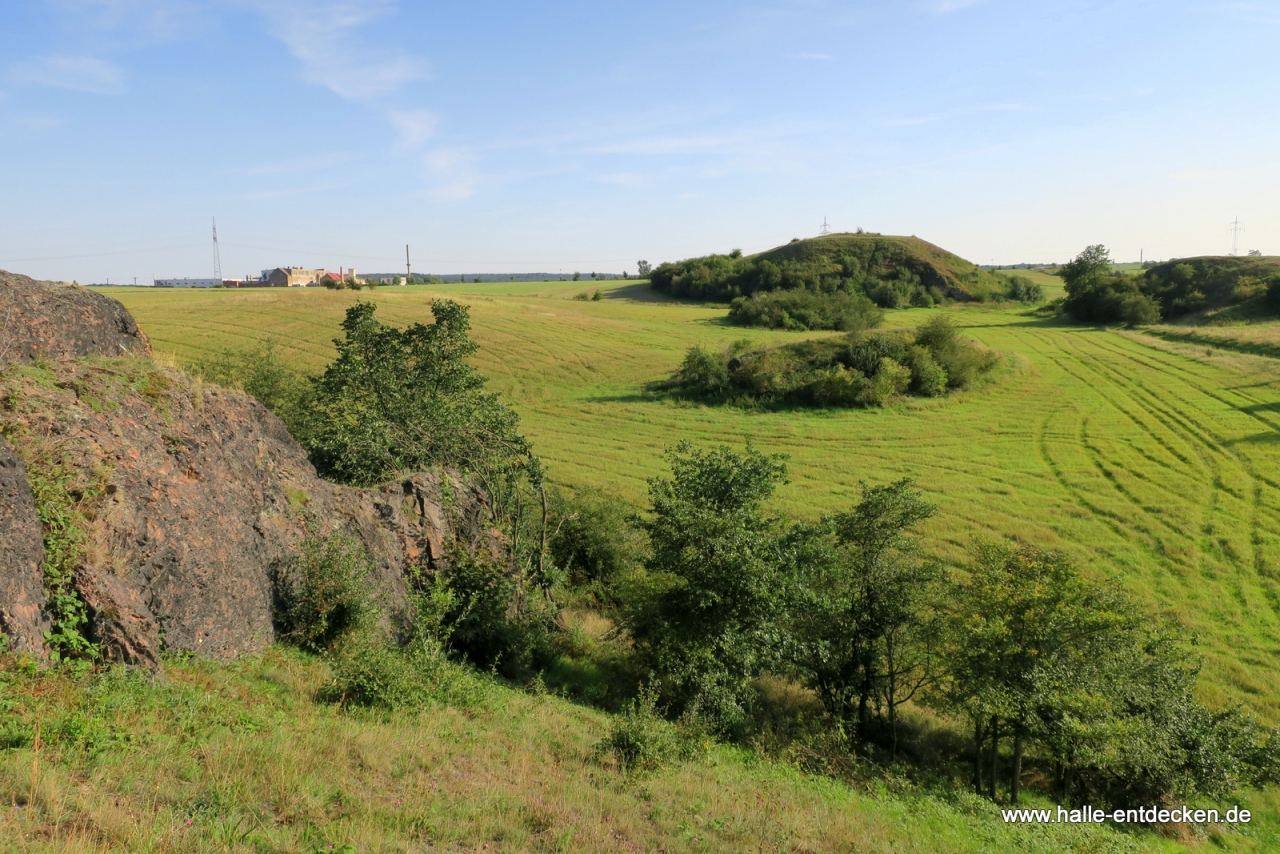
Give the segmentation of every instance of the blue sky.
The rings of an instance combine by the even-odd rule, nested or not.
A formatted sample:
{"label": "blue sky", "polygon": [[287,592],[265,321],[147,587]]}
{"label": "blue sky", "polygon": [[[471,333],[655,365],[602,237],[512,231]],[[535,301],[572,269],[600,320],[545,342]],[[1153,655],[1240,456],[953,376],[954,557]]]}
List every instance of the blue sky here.
{"label": "blue sky", "polygon": [[1065,260],[1089,243],[1105,243],[1123,260],[1227,252],[1233,216],[1246,225],[1241,247],[1280,255],[1280,2],[926,0],[899,2],[498,2],[436,3],[387,0],[8,0],[0,5],[0,267],[41,277],[90,281],[211,274],[210,217],[217,216],[225,276],[289,264],[395,271],[411,243],[415,272],[633,271],[638,258],[656,262],[737,247],[750,252],[817,232],[825,216],[835,229],[919,235],[979,263]]}

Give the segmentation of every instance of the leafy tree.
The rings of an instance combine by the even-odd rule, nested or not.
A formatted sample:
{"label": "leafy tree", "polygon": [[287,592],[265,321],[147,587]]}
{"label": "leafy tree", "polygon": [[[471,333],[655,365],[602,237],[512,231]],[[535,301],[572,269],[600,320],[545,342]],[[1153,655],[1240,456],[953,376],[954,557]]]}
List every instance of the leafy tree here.
{"label": "leafy tree", "polygon": [[1176,797],[1221,796],[1241,785],[1272,778],[1277,772],[1275,736],[1265,739],[1255,724],[1236,709],[1213,713],[1193,699],[1198,663],[1183,649],[1176,636],[1152,626],[1128,598],[1109,587],[1084,579],[1065,556],[1024,545],[986,543],[978,545],[968,575],[954,590],[946,698],[950,708],[966,715],[974,727],[975,751],[974,786],[983,789],[983,759],[988,763],[989,796],[996,799],[1000,739],[1013,738],[1010,801],[1019,801],[1023,759],[1029,743],[1038,743],[1054,763],[1060,793],[1067,798],[1153,804]]}
{"label": "leafy tree", "polygon": [[572,278],[573,281],[579,281],[581,277],[581,276],[580,272],[576,271],[575,271]]}
{"label": "leafy tree", "polygon": [[346,337],[334,340],[339,355],[314,383],[312,409],[304,441],[319,472],[332,479],[360,486],[381,483],[399,473],[446,465],[477,474],[491,483],[496,475],[527,463],[531,448],[518,431],[518,418],[495,394],[484,391],[485,378],[465,360],[477,350],[470,338],[468,308],[446,299],[432,304],[433,325],[413,324],[403,330],[378,323],[375,305],[361,301],[349,308],[342,324]]}
{"label": "leafy tree", "polygon": [[652,519],[645,524],[652,550],[645,569],[659,584],[644,601],[632,603],[631,625],[633,636],[667,687],[682,703],[696,705],[717,725],[728,730],[741,722],[748,682],[766,667],[776,646],[780,554],[777,520],[764,513],[762,504],[785,478],[785,466],[780,457],[761,453],[750,446],[741,454],[724,446],[705,451],[683,441],[667,454],[673,477],[650,480]]}
{"label": "leafy tree", "polygon": [[623,573],[637,569],[647,547],[647,541],[643,531],[639,529],[635,509],[623,499],[605,494],[583,493],[570,496],[556,491],[551,497],[552,527],[548,542],[549,555],[572,583],[580,585],[598,584],[606,585]]}
{"label": "leafy tree", "polygon": [[1010,790],[1011,802],[1018,802],[1023,757],[1027,741],[1040,732],[1037,724],[1047,718],[1068,717],[1075,710],[1070,703],[1089,698],[1083,669],[1090,661],[1098,661],[1113,633],[1123,631],[1124,614],[1102,588],[1085,582],[1065,556],[1031,547],[988,542],[977,545],[967,579],[954,591],[953,632],[950,650],[950,699],[952,707],[965,713],[973,723],[975,743],[974,787],[981,789],[983,748],[989,745],[989,795],[996,800],[1000,738],[1012,735],[1015,744]]}
{"label": "leafy tree", "polygon": [[806,557],[793,561],[789,655],[807,685],[817,693],[829,713],[860,743],[872,739],[873,709],[886,715],[893,752],[897,749],[897,708],[911,699],[935,677],[936,620],[933,606],[940,569],[921,558],[916,540],[908,533],[936,511],[906,479],[887,486],[862,488],[861,501],[849,511],[824,522],[833,545],[816,549],[811,543],[800,550]]}
{"label": "leafy tree", "polygon": [[638,278],[647,278],[652,270],[652,267],[648,261],[644,260],[637,261]]}
{"label": "leafy tree", "polygon": [[1063,304],[1068,314],[1078,321],[1104,323],[1124,320],[1130,327],[1158,321],[1160,316],[1160,309],[1156,302],[1141,292],[1138,282],[1114,270],[1106,246],[1094,245],[1088,247],[1060,270],[1067,294]]}

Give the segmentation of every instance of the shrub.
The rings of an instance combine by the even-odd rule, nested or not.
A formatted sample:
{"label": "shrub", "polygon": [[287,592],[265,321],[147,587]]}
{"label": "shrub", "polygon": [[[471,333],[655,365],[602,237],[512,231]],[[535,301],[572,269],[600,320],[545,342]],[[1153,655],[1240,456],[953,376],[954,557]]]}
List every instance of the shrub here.
{"label": "shrub", "polygon": [[868,382],[866,376],[856,369],[847,368],[842,365],[838,365],[821,374],[809,387],[811,398],[816,405],[827,407],[849,407],[861,405],[865,398]]}
{"label": "shrub", "polygon": [[1043,302],[1044,296],[1042,287],[1026,277],[1016,275],[1009,278],[1009,282],[1007,294],[1008,299],[1024,303],[1038,303]]}
{"label": "shrub", "polygon": [[523,682],[555,659],[551,634],[556,615],[555,606],[544,590],[510,564],[481,555],[471,555],[459,546],[450,555],[446,583],[456,599],[441,626],[450,633],[450,645],[480,668],[494,671],[509,679]]}
{"label": "shrub", "polygon": [[865,386],[863,391],[862,402],[865,406],[881,407],[906,391],[910,385],[912,376],[909,368],[893,359],[885,357],[881,361],[875,374]]}
{"label": "shrub", "polygon": [[1147,325],[1160,322],[1161,317],[1159,307],[1154,300],[1145,295],[1134,293],[1121,298],[1119,305],[1119,318],[1125,321],[1127,327],[1132,328],[1142,325]]}
{"label": "shrub", "polygon": [[313,533],[303,540],[299,553],[277,588],[277,630],[283,639],[309,652],[325,652],[344,636],[365,625],[373,612],[373,603],[368,591],[372,562],[364,546],[354,539],[335,532],[323,539]]}
{"label": "shrub", "polygon": [[621,498],[605,494],[578,494],[571,496],[557,492],[551,498],[553,532],[548,541],[549,553],[554,563],[564,572],[571,583],[578,585],[598,584],[606,586],[622,573],[640,567],[647,544],[646,537],[633,521],[636,515],[635,508]]}
{"label": "shrub", "polygon": [[911,348],[908,359],[911,371],[911,387],[917,394],[929,397],[939,396],[946,393],[948,378],[945,368],[939,365],[927,348],[918,345]]}
{"label": "shrub", "polygon": [[998,363],[998,356],[961,337],[945,314],[932,317],[913,334],[909,330],[875,333],[854,333],[842,338],[829,338],[764,349],[749,349],[749,342],[740,342],[721,355],[693,347],[667,386],[692,396],[746,406],[758,405],[771,406],[815,405],[825,407],[881,406],[899,394],[909,392],[924,396],[940,396],[949,388],[965,388]]}
{"label": "shrub", "polygon": [[478,348],[469,338],[470,321],[467,307],[444,299],[432,303],[433,325],[413,324],[403,330],[378,323],[374,304],[359,302],[347,310],[342,326],[346,337],[336,341],[338,355],[314,385],[311,424],[303,443],[320,473],[334,480],[364,486],[381,483],[399,473],[446,465],[470,472],[502,470],[528,462],[529,446],[518,432],[518,417],[497,396],[484,390],[486,380],[467,360]]}
{"label": "shrub", "polygon": [[676,385],[684,391],[703,396],[717,396],[728,389],[730,382],[727,360],[699,346],[694,346],[688,350],[681,365],[674,378]]}
{"label": "shrub", "polygon": [[318,693],[318,700],[342,705],[389,710],[424,706],[434,701],[464,707],[474,706],[482,702],[486,693],[483,680],[463,666],[449,661],[439,646],[413,644],[400,648],[371,632],[359,632],[345,639],[331,653],[331,679]]}
{"label": "shrub", "polygon": [[705,742],[701,743],[696,732],[683,732],[682,728],[663,718],[657,711],[657,694],[655,690],[643,688],[628,708],[615,717],[609,733],[596,747],[598,754],[612,754],[626,773],[636,774],[651,773],[672,762],[684,761],[693,757]]}
{"label": "shrub", "polygon": [[842,292],[830,293],[817,293],[805,289],[759,292],[749,297],[737,297],[730,305],[729,320],[741,325],[786,329],[806,330],[829,329],[851,332],[874,328],[882,322],[884,313],[863,295]]}

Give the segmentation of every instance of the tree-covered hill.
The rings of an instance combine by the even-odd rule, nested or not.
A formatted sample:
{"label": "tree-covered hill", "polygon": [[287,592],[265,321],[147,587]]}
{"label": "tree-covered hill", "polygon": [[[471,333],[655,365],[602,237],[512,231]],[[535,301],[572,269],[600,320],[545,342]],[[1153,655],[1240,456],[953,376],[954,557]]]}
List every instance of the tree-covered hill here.
{"label": "tree-covered hill", "polygon": [[771,291],[804,289],[814,293],[864,295],[883,307],[928,306],[949,300],[966,301],[1006,298],[1010,282],[920,238],[863,233],[841,233],[793,242],[749,257],[737,251],[660,264],[650,275],[655,289],[677,297],[724,301]]}
{"label": "tree-covered hill", "polygon": [[1198,311],[1213,311],[1235,306],[1249,306],[1269,314],[1280,311],[1280,256],[1204,256],[1171,260],[1148,269],[1143,276],[1142,290],[1158,302],[1163,316],[1169,318]]}

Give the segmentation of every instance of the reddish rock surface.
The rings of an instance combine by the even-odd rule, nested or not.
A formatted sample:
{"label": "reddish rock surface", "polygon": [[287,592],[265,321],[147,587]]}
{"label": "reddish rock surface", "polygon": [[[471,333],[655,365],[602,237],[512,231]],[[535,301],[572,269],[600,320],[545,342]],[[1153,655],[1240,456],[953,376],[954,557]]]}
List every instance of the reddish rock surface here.
{"label": "reddish rock surface", "polygon": [[39,282],[28,277],[0,270],[0,363],[8,361],[29,362],[36,358],[60,359],[92,355],[115,357],[131,353],[137,355],[150,353],[149,343],[126,308],[116,300],[84,288],[60,283]]}
{"label": "reddish rock surface", "polygon": [[[0,430],[17,454],[0,452],[0,624],[27,651],[42,638],[44,598],[40,562],[43,535],[31,505],[26,472],[63,473],[85,532],[75,586],[91,612],[92,634],[108,659],[158,667],[161,649],[186,650],[211,658],[227,658],[258,649],[274,640],[273,609],[303,537],[340,531],[360,539],[377,563],[373,580],[393,612],[403,604],[407,568],[439,565],[454,542],[470,550],[502,550],[501,536],[488,528],[485,493],[444,472],[424,473],[378,489],[352,489],[318,479],[304,452],[278,419],[250,396],[203,384],[145,359],[61,359],[46,365],[0,365]],[[48,318],[41,328],[57,328],[56,318]],[[84,329],[111,325],[87,322]]]}
{"label": "reddish rock surface", "polygon": [[51,627],[43,611],[45,599],[42,581],[41,565],[45,555],[41,531],[24,464],[10,446],[0,437],[0,632],[8,636],[12,649],[44,658],[43,635]]}

